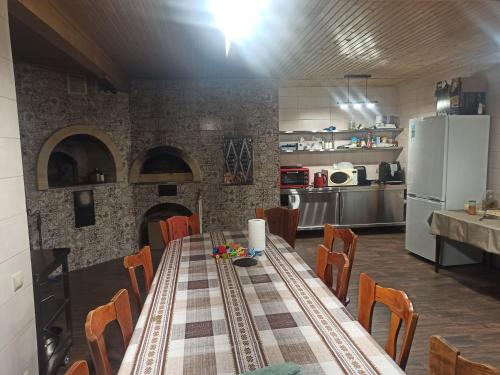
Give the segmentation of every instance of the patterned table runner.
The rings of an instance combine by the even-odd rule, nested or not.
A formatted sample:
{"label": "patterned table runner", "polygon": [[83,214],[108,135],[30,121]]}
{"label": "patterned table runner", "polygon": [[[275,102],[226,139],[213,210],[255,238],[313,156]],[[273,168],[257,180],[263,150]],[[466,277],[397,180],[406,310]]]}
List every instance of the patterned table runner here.
{"label": "patterned table runner", "polygon": [[247,241],[245,232],[214,232],[185,238],[171,242],[164,253],[122,364],[119,374],[235,374],[286,361],[297,363],[301,368],[301,374],[387,374],[402,373],[397,365],[360,325],[349,317],[342,305],[284,240],[274,235],[268,235],[265,255],[258,257],[258,265],[247,268],[235,267],[230,260],[216,260],[211,257],[211,247],[234,241],[246,247]]}

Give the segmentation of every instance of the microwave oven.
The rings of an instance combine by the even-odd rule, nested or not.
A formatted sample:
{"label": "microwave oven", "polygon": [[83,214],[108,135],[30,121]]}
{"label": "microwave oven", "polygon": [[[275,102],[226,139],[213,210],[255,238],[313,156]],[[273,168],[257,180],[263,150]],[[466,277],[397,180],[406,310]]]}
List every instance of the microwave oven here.
{"label": "microwave oven", "polygon": [[358,180],[357,169],[351,168],[347,169],[332,169],[328,176],[328,186],[345,186],[358,185]]}
{"label": "microwave oven", "polygon": [[300,167],[280,167],[280,188],[305,188],[309,186],[309,169]]}

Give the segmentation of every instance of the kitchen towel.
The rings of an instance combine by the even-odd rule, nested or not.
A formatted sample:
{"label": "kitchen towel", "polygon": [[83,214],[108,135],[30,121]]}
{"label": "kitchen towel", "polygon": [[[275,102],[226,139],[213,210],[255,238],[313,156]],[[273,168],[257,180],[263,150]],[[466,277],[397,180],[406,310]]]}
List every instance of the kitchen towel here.
{"label": "kitchen towel", "polygon": [[265,250],[266,240],[266,232],[265,230],[266,224],[265,220],[261,219],[249,219],[248,222],[248,247],[257,250],[261,251]]}

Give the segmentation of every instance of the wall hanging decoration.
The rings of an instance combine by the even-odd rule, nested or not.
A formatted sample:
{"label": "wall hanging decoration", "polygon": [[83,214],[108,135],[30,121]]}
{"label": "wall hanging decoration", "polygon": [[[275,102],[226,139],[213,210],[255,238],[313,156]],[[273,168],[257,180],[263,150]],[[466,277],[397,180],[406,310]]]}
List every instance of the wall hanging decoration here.
{"label": "wall hanging decoration", "polygon": [[253,147],[252,138],[244,137],[238,138],[224,138],[224,178],[223,183],[226,185],[248,185],[253,184]]}
{"label": "wall hanging decoration", "polygon": [[75,227],[78,228],[88,226],[95,225],[95,214],[93,192],[92,190],[87,190],[83,191],[77,191],[73,192],[74,198],[75,223]]}

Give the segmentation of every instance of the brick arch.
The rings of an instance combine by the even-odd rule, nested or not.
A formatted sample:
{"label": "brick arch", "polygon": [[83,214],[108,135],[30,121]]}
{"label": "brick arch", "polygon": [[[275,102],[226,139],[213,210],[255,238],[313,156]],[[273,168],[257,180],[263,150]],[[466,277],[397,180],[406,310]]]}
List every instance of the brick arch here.
{"label": "brick arch", "polygon": [[125,167],[125,163],[118,149],[109,135],[95,127],[79,125],[73,125],[61,129],[52,134],[44,143],[38,156],[37,167],[37,184],[39,190],[45,190],[49,189],[48,176],[48,166],[50,155],[58,144],[65,139],[74,135],[88,135],[93,137],[102,142],[107,148],[114,161],[116,177],[116,182],[126,182]]}
{"label": "brick arch", "polygon": [[182,159],[190,167],[192,175],[192,180],[184,182],[201,182],[201,170],[197,161],[184,151],[175,147],[162,145],[158,145],[147,150],[142,151],[135,159],[130,168],[129,175],[129,183],[152,182],[183,182],[182,180],[177,181],[173,176],[168,176],[161,174],[154,176],[153,174],[148,181],[144,181],[141,177],[141,169],[143,164],[149,156],[149,151],[161,148],[164,148],[167,153]]}

